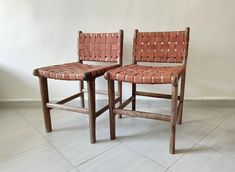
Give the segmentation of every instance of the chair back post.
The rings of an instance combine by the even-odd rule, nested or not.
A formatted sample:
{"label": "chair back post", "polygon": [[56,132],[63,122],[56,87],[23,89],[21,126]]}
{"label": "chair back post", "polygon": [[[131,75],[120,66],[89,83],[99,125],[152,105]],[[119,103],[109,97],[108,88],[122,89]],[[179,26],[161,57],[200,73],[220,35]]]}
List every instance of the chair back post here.
{"label": "chair back post", "polygon": [[187,44],[186,49],[186,54],[185,58],[183,62],[183,64],[186,68],[187,63],[188,53],[189,43],[190,31],[190,27],[186,27],[186,40]]}
{"label": "chair back post", "polygon": [[135,50],[136,46],[135,46],[137,43],[137,39],[138,29],[135,29],[134,32],[133,45],[132,57],[133,59],[132,60],[132,64],[137,64],[137,62],[135,56]]}
{"label": "chair back post", "polygon": [[119,40],[120,46],[119,44],[120,48],[120,51],[119,58],[117,62],[121,67],[123,63],[123,41],[124,33],[122,29],[120,30],[119,31]]}
{"label": "chair back post", "polygon": [[82,33],[82,31],[78,31],[77,45],[77,49],[78,61],[79,63],[83,63],[84,62],[80,59],[79,54],[79,44],[80,36]]}

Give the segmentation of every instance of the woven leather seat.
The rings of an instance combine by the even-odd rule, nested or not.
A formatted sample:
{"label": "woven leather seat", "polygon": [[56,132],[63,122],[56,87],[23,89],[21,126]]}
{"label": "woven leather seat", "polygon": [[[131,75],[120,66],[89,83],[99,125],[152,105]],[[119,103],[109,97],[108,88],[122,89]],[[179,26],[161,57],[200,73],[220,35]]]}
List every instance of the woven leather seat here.
{"label": "woven leather seat", "polygon": [[87,80],[93,77],[95,78],[100,76],[104,74],[106,71],[114,68],[119,66],[120,65],[102,66],[92,65],[86,64],[82,64],[78,62],[73,62],[75,63],[68,63],[60,65],[56,65],[45,67],[44,67],[37,69],[34,70],[34,75],[37,75],[42,76],[47,78],[63,80]]}
{"label": "woven leather seat", "polygon": [[[100,116],[104,112],[108,109],[108,104],[100,109],[96,109],[96,94],[108,94],[104,91],[95,89],[95,83],[96,78],[102,76],[105,72],[109,70],[117,67],[122,66],[123,35],[123,31],[121,29],[119,32],[109,33],[82,33],[80,30],[78,34],[77,45],[77,54],[79,58],[76,62],[57,65],[49,66],[38,68],[33,71],[33,74],[39,78],[40,89],[41,93],[42,104],[45,126],[47,132],[51,132],[52,128],[50,111],[53,109],[58,109],[76,112],[86,114],[88,114],[89,118],[90,138],[91,143],[96,143],[96,118]],[[49,102],[48,79],[53,79],[67,81],[79,81],[80,85],[80,89],[76,84],[76,88],[78,87],[78,93],[71,96],[63,99],[55,103]],[[115,99],[116,103],[121,103],[122,91],[122,83],[118,82],[118,87],[117,98]],[[81,107],[74,106],[72,107],[64,104],[70,101],[75,99],[80,98]],[[88,64],[84,64],[90,61],[97,62],[96,65]],[[85,93],[87,93],[88,100],[86,105],[85,102]],[[84,88],[84,82],[86,82],[87,89]],[[97,64],[97,63],[102,62],[102,66]]]}
{"label": "woven leather seat", "polygon": [[133,64],[125,66],[110,70],[105,74],[106,79],[116,80],[124,82],[134,83],[141,84],[165,84],[172,83],[173,77],[172,79],[173,76],[179,78],[182,74],[184,72],[185,68],[184,66],[169,66],[161,67],[145,66],[134,64]]}
{"label": "woven leather seat", "polygon": [[[186,70],[187,58],[188,54],[189,36],[190,29],[187,28],[183,31],[148,32],[140,32],[136,29],[135,32],[133,42],[133,57],[132,64],[110,70],[105,73],[105,77],[108,81],[110,117],[110,139],[116,139],[116,132],[115,115],[118,114],[157,120],[167,121],[171,123],[170,128],[170,141],[169,152],[173,154],[175,153],[175,144],[176,124],[182,124],[182,118],[184,98],[184,94]],[[137,96],[143,96],[168,99],[171,99],[171,114],[152,113],[144,111],[140,111],[136,110],[136,100]],[[114,81],[131,83],[132,87],[130,91],[133,94],[119,106],[115,106],[114,86],[115,87]],[[172,84],[172,89],[171,94],[148,92],[147,90],[141,91],[137,90],[137,84]],[[130,103],[132,103],[132,109],[123,109]],[[148,65],[143,65],[138,62],[148,63]],[[178,96],[178,85],[180,85],[180,91]],[[159,63],[157,66],[152,63]]]}

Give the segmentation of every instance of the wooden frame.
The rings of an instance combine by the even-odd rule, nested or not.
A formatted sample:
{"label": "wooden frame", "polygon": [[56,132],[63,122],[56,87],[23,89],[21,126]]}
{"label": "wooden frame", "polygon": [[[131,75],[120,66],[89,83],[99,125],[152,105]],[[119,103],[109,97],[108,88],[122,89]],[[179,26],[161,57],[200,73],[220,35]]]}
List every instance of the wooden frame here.
{"label": "wooden frame", "polygon": [[[172,89],[171,94],[164,94],[154,93],[139,91],[136,90],[136,83],[131,83],[132,85],[132,94],[130,98],[129,98],[119,106],[120,107],[115,108],[114,84],[114,80],[107,78],[109,94],[109,104],[110,126],[110,139],[112,140],[116,138],[115,123],[115,115],[118,114],[126,115],[134,117],[138,117],[159,120],[166,121],[170,122],[170,141],[169,152],[172,154],[176,153],[175,152],[175,142],[176,124],[182,124],[182,118],[183,108],[184,96],[185,82],[186,70],[185,70],[184,69],[183,73],[179,79],[178,76],[173,76],[172,79],[171,86],[172,84]],[[150,97],[167,99],[171,99],[171,114],[166,115],[166,114],[151,113],[147,112],[140,111],[136,111],[136,96],[145,96]],[[129,104],[130,103],[132,103],[132,110],[127,110],[123,108]],[[186,65],[188,53],[189,52],[187,51],[186,57],[183,62],[183,66],[186,68]],[[180,87],[180,95],[178,95],[178,89],[179,81],[181,78]],[[186,27],[186,34],[188,35],[188,39],[189,39],[189,35],[190,29]],[[135,30],[134,41],[135,44],[135,39],[138,32],[138,30]],[[137,62],[133,56],[133,64],[137,64]],[[188,45],[188,43],[186,49],[188,50]],[[189,42],[189,40],[186,41]]]}
{"label": "wooden frame", "polygon": [[[51,132],[52,128],[50,112],[51,109],[58,109],[75,112],[86,114],[88,114],[89,118],[90,138],[90,143],[95,143],[96,141],[96,118],[109,109],[109,105],[108,104],[100,109],[96,111],[96,97],[95,99],[96,94],[106,94],[109,92],[99,91],[96,92],[95,87],[95,79],[98,77],[90,77],[85,79],[87,80],[80,80],[80,86],[79,93],[76,94],[59,101],[55,103],[51,103],[49,100],[48,87],[47,78],[46,78],[34,73],[34,75],[38,76],[39,78],[40,89],[41,95],[42,105],[44,117],[45,127],[47,132]],[[120,57],[117,62],[118,66],[122,66],[122,61],[123,39],[123,30],[119,30],[120,38]],[[116,93],[117,97],[114,101],[114,105],[115,104],[122,101],[122,83],[118,81],[118,92]],[[80,97],[81,107],[74,107],[63,105],[66,103]],[[85,104],[84,93],[88,93],[88,108],[85,108]],[[88,82],[87,83],[87,89],[88,90],[84,89],[84,81]],[[85,60],[80,60],[79,58],[78,62],[82,64]],[[79,31],[79,38],[81,33],[83,32]]]}

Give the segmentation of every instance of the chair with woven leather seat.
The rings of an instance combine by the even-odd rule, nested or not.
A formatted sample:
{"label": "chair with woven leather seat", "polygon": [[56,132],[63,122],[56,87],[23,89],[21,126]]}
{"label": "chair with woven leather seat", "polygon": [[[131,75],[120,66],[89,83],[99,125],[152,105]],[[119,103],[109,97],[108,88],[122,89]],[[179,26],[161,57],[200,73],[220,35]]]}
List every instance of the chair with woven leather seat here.
{"label": "chair with woven leather seat", "polygon": [[[79,58],[77,62],[69,63],[58,65],[44,67],[35,69],[33,74],[39,78],[40,87],[42,103],[45,125],[47,133],[48,132],[52,131],[51,119],[50,114],[50,110],[54,108],[59,109],[88,114],[89,116],[90,138],[91,143],[96,143],[96,133],[95,128],[96,122],[96,118],[104,112],[110,107],[107,105],[100,109],[101,110],[96,111],[96,101],[95,94],[104,94],[104,92],[95,90],[95,79],[101,76],[108,70],[118,67],[122,66],[123,35],[123,31],[121,30],[116,33],[85,33],[79,32],[77,52]],[[80,89],[78,93],[55,103],[49,102],[48,89],[47,79],[51,79],[71,81],[80,81]],[[80,96],[81,103],[81,107],[73,107],[65,105],[64,104]],[[122,83],[118,82],[118,98],[114,101],[120,103],[122,95]],[[83,61],[104,62],[110,63],[104,65],[84,64]],[[88,92],[88,108],[85,108],[84,97],[84,92]],[[84,81],[88,82],[87,83],[87,91],[84,87]]]}
{"label": "chair with woven leather seat", "polygon": [[[133,64],[128,65],[110,70],[105,73],[105,77],[108,81],[110,113],[110,135],[111,139],[115,139],[116,136],[115,131],[115,115],[118,114],[126,115],[151,119],[167,121],[171,123],[170,136],[170,147],[169,152],[173,154],[175,153],[175,137],[176,123],[180,124],[182,123],[182,119],[184,96],[185,81],[187,58],[188,54],[189,36],[190,29],[188,28],[184,31],[156,32],[140,32],[136,29],[133,42]],[[151,97],[171,99],[171,114],[169,115],[139,111],[136,111],[136,96],[146,96]],[[119,107],[115,108],[114,85],[114,81],[132,83],[132,96],[122,103]],[[137,91],[135,86],[138,84],[172,84],[172,94],[165,94]],[[140,65],[136,62],[161,63],[161,65],[159,66]],[[132,110],[124,109],[127,105],[132,102]],[[180,93],[178,97],[178,86],[180,80]],[[165,65],[162,63],[170,63],[173,65]]]}

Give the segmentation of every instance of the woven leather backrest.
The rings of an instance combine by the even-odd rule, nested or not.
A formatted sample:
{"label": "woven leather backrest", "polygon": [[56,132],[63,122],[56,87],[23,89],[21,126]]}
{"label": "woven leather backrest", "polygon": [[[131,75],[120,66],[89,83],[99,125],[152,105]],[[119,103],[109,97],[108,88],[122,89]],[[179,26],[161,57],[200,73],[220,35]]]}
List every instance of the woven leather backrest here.
{"label": "woven leather backrest", "polygon": [[78,45],[78,55],[80,60],[85,61],[90,61],[109,62],[115,62],[120,63],[121,61],[122,56],[123,36],[123,31],[121,30],[117,33],[85,33],[79,32]]}
{"label": "woven leather backrest", "polygon": [[185,60],[186,60],[188,52],[189,34],[189,28],[185,28],[187,29],[185,31],[181,31],[159,32],[138,32],[138,30],[136,30],[134,40],[133,53],[133,57],[136,62],[148,62],[177,63],[181,63]]}

